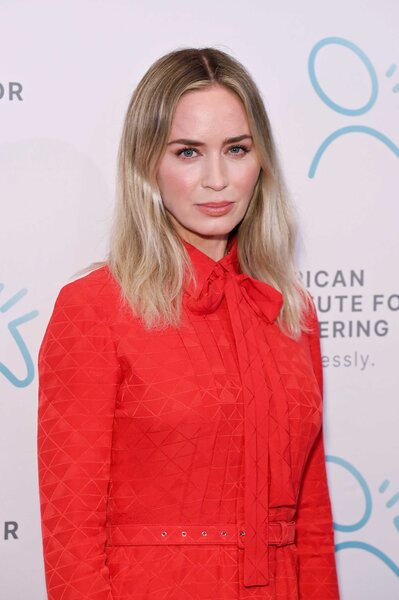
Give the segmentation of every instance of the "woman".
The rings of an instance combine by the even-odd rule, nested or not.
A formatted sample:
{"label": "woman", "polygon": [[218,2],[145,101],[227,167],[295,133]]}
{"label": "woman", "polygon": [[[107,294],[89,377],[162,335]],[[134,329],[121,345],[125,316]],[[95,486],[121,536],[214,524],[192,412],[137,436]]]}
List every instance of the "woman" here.
{"label": "woman", "polygon": [[39,354],[39,418],[38,443],[42,525],[48,600],[206,600],[338,599],[332,524],[322,437],[322,376],[317,321],[313,306],[297,277],[294,262],[294,227],[269,123],[260,95],[250,76],[236,60],[217,49],[180,49],[159,59],[144,76],[133,95],[125,120],[119,155],[119,199],[108,261],[79,279],[65,285],[58,296]]}

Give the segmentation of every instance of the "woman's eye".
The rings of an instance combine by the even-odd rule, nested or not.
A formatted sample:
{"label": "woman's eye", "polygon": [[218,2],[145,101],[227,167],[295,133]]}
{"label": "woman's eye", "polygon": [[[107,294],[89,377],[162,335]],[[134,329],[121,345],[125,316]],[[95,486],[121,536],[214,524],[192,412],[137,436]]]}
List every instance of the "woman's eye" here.
{"label": "woman's eye", "polygon": [[[244,145],[236,145],[235,146],[231,146],[228,150],[231,154],[239,156],[247,154],[249,151],[248,147]],[[181,156],[184,158],[193,158],[195,153],[198,151],[194,148],[185,147],[187,148],[183,148],[177,152],[177,156]]]}
{"label": "woman's eye", "polygon": [[186,158],[190,158],[192,157],[194,152],[196,152],[197,151],[193,148],[184,148],[177,152],[177,154],[178,156],[182,156]]}
{"label": "woman's eye", "polygon": [[249,151],[247,147],[243,145],[239,145],[237,146],[233,146],[228,149],[233,152],[231,153],[234,154],[240,155],[241,154],[240,150],[244,151],[241,153],[245,154]]}

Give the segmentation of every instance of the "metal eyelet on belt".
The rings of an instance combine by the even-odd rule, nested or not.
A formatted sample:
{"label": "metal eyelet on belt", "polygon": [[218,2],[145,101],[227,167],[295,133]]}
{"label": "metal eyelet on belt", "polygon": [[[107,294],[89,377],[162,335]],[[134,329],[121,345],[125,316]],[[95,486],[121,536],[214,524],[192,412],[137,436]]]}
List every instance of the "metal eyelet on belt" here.
{"label": "metal eyelet on belt", "polygon": [[220,532],[222,536],[226,536],[227,534],[227,532],[226,531],[222,531]]}
{"label": "metal eyelet on belt", "polygon": [[245,536],[245,531],[240,531],[240,536]]}
{"label": "metal eyelet on belt", "polygon": [[160,534],[164,537],[168,534],[166,533],[168,532],[164,531]]}
{"label": "metal eyelet on belt", "polygon": [[201,534],[203,536],[207,536],[207,532],[206,531],[202,531]]}
{"label": "metal eyelet on belt", "polygon": [[181,534],[181,535],[185,537],[186,535],[187,537],[187,532],[186,531],[182,531]]}

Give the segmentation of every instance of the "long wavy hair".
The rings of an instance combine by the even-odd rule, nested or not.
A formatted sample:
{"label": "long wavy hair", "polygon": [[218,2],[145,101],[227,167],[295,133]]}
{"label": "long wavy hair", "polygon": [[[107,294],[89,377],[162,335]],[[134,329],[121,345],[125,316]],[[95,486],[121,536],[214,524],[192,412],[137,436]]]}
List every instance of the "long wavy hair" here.
{"label": "long wavy hair", "polygon": [[147,328],[178,326],[181,321],[183,287],[187,277],[195,281],[195,275],[186,250],[163,204],[156,178],[158,166],[165,151],[173,117],[179,99],[187,92],[215,85],[223,86],[238,96],[244,107],[261,167],[261,171],[245,216],[235,229],[237,236],[239,262],[241,271],[273,286],[283,294],[284,304],[278,319],[279,327],[295,339],[306,329],[305,314],[310,300],[297,272],[294,259],[296,231],[292,207],[280,166],[270,124],[259,90],[247,71],[237,60],[221,50],[207,47],[178,49],[159,58],[145,74],[132,95],[124,122],[118,156],[117,189],[117,201],[108,257],[106,263],[122,289],[121,300],[128,303]]}

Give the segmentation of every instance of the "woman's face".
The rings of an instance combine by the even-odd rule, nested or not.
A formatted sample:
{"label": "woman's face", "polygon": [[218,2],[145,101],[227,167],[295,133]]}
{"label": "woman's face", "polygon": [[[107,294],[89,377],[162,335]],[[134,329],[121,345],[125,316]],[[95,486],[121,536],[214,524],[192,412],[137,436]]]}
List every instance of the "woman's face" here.
{"label": "woman's face", "polygon": [[[190,243],[201,247],[205,240],[226,240],[229,233],[244,217],[260,172],[260,166],[254,147],[244,107],[237,96],[222,86],[213,86],[205,89],[186,92],[178,102],[172,123],[166,150],[161,160],[157,174],[157,180],[164,205],[171,217],[180,235]],[[206,203],[224,203],[214,207],[206,207]]]}

